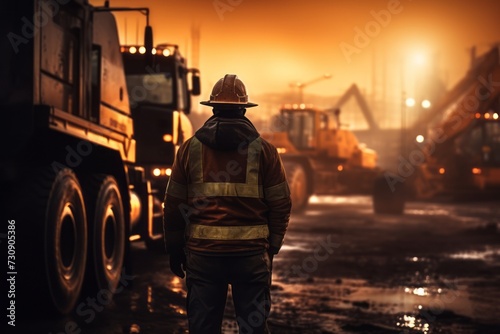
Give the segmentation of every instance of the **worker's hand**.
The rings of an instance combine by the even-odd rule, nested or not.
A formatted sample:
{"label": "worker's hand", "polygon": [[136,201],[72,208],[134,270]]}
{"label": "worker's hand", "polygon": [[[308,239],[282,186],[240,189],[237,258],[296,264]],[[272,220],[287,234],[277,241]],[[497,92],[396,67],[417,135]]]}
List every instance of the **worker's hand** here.
{"label": "worker's hand", "polygon": [[170,252],[170,268],[173,273],[177,276],[181,278],[185,278],[185,273],[184,273],[186,266],[186,257],[184,252],[182,249],[178,249]]}
{"label": "worker's hand", "polygon": [[274,247],[270,246],[267,251],[268,254],[271,261],[272,264],[272,262],[275,254],[276,255],[279,251],[280,250]]}

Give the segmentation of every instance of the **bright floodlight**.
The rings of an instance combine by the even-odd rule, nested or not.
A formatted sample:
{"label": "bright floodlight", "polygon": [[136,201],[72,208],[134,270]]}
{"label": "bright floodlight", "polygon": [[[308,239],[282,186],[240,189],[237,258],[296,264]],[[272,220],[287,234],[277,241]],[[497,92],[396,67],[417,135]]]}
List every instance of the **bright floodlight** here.
{"label": "bright floodlight", "polygon": [[424,141],[424,136],[422,135],[417,135],[416,137],[416,141],[419,143],[423,143]]}
{"label": "bright floodlight", "polygon": [[426,99],[421,102],[421,106],[425,109],[426,109],[430,108],[431,104],[432,103],[428,100]]}
{"label": "bright floodlight", "polygon": [[416,102],[414,98],[407,98],[405,101],[405,103],[407,107],[411,107],[415,106]]}
{"label": "bright floodlight", "polygon": [[421,53],[418,53],[414,55],[413,58],[414,63],[418,65],[422,65],[425,64],[426,60],[426,59],[425,55]]}

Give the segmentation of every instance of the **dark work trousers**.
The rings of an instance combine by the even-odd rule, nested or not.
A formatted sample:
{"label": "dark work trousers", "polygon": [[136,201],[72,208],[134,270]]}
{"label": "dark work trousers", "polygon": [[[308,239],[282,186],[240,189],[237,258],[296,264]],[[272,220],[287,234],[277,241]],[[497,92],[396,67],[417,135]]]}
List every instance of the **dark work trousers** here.
{"label": "dark work trousers", "polygon": [[270,292],[271,278],[271,261],[267,252],[261,254],[244,256],[208,256],[188,252],[187,257],[187,310],[190,334],[220,334],[228,289],[228,284],[231,284],[234,306],[240,334],[256,334],[269,333],[267,326],[267,319],[269,315],[271,304]]}

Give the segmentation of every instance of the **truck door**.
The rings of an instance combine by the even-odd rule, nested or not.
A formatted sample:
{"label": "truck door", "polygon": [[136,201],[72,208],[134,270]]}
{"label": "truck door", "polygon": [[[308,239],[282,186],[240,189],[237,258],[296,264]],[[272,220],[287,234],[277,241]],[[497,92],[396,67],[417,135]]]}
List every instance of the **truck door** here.
{"label": "truck door", "polygon": [[82,28],[85,15],[85,11],[79,3],[72,1],[64,5],[52,6],[50,1],[42,0],[38,9],[47,20],[47,24],[41,26],[41,36],[40,83],[39,87],[40,103],[51,106],[74,115],[86,118],[86,112],[82,105],[82,87],[81,82],[82,64],[80,55],[82,54]]}

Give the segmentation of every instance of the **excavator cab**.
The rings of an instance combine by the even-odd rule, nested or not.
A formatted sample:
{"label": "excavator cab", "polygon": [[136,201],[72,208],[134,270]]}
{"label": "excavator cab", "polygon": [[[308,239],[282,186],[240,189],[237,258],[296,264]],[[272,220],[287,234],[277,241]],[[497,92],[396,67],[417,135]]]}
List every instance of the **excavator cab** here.
{"label": "excavator cab", "polygon": [[377,154],[372,150],[359,143],[353,132],[340,127],[340,111],[337,107],[330,110],[324,110],[301,104],[302,105],[286,105],[281,109],[278,121],[279,127],[275,132],[261,134],[263,138],[274,144],[281,155],[290,185],[294,210],[299,211],[304,209],[307,205],[309,197],[313,194],[322,195],[327,194],[368,193],[372,186],[373,180],[378,170],[376,166]]}
{"label": "excavator cab", "polygon": [[316,147],[315,138],[316,112],[309,109],[282,109],[281,117],[285,125],[285,129],[289,139],[296,149],[300,151],[307,150],[312,150]]}

